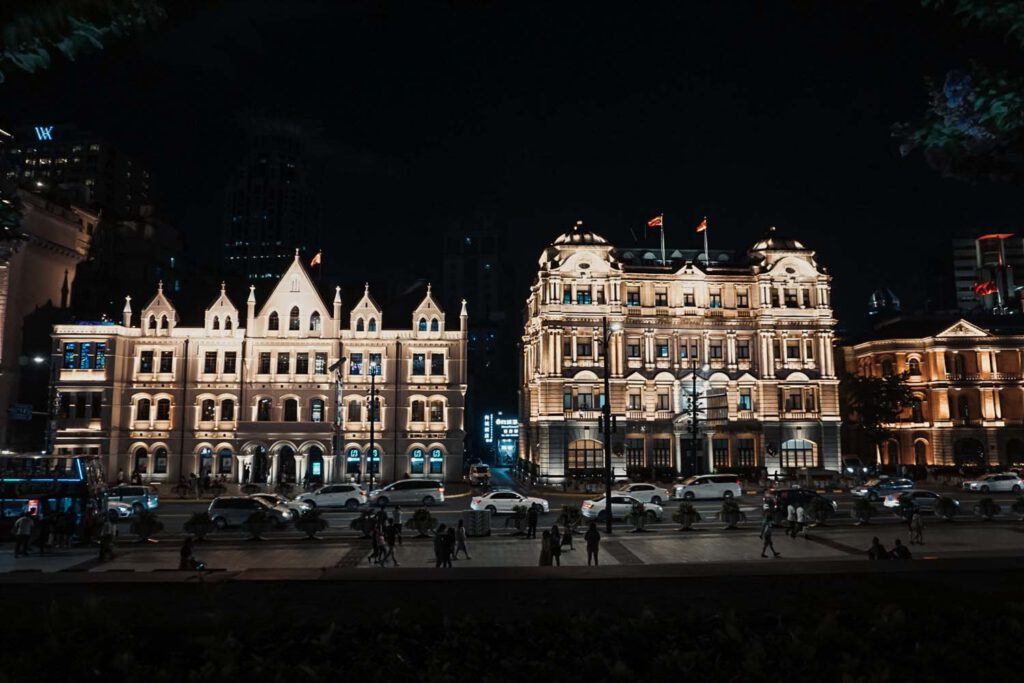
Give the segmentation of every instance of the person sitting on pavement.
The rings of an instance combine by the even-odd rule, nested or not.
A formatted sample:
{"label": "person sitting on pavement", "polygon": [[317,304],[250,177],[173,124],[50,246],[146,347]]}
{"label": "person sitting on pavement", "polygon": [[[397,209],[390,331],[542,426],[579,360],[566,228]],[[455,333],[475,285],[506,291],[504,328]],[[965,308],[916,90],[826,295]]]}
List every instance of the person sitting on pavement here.
{"label": "person sitting on pavement", "polygon": [[889,554],[879,541],[878,537],[873,537],[871,546],[868,551],[868,558],[871,560],[885,560],[890,559]]}
{"label": "person sitting on pavement", "polygon": [[908,547],[902,544],[901,539],[896,538],[894,542],[894,546],[890,553],[890,558],[900,560],[910,560],[912,557]]}

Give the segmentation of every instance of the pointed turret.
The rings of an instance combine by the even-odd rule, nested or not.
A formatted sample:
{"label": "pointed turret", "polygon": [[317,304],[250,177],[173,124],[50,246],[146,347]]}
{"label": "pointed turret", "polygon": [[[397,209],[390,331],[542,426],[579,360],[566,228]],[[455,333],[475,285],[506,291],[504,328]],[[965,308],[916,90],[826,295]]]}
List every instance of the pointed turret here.
{"label": "pointed turret", "polygon": [[340,286],[336,286],[332,309],[333,327],[333,334],[336,335],[340,332],[341,320],[342,299],[340,293],[341,289]]}
{"label": "pointed turret", "polygon": [[467,302],[464,298],[461,302],[460,319],[460,330],[465,337],[468,330],[468,315]]}
{"label": "pointed turret", "polygon": [[256,302],[255,291],[255,285],[250,285],[249,291],[249,295],[247,299],[247,312],[246,325],[247,335],[251,335],[254,328]]}
{"label": "pointed turret", "polygon": [[126,294],[125,299],[125,303],[124,307],[122,311],[123,317],[122,323],[124,327],[131,327],[132,310],[131,305],[131,296]]}

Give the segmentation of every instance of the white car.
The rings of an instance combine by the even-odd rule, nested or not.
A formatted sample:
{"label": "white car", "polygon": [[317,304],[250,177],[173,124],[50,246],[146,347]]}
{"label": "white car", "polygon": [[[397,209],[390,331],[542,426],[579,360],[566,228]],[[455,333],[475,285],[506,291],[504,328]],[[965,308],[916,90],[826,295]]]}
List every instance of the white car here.
{"label": "white car", "polygon": [[114,521],[122,519],[129,519],[135,515],[135,508],[131,504],[113,500],[107,500],[107,513],[109,518]]}
{"label": "white car", "polygon": [[[934,492],[918,489],[893,493],[886,496],[883,503],[884,508],[895,509],[900,508],[902,500],[905,500],[916,510],[924,512],[934,512],[937,502],[941,496]],[[955,498],[953,501],[954,506],[958,508],[960,504]]]}
{"label": "white car", "polygon": [[726,499],[742,496],[742,487],[740,477],[734,474],[694,475],[674,486],[674,497],[679,499],[690,500],[701,498],[719,498]]}
{"label": "white car", "polygon": [[671,498],[670,493],[665,489],[659,487],[653,484],[643,483],[632,483],[621,486],[618,490],[619,493],[633,497],[643,503],[652,503],[656,505],[660,505]]}
{"label": "white car", "polygon": [[999,473],[997,474],[987,474],[975,480],[968,480],[963,482],[963,488],[970,491],[983,493],[994,492],[1012,492],[1016,493],[1024,489],[1024,481],[1017,475],[1013,473]]}
{"label": "white car", "polygon": [[[632,496],[612,494],[611,505],[613,519],[625,519],[636,503],[643,506],[649,517],[653,517],[653,521],[661,521],[663,517],[663,507],[652,503],[645,504]],[[586,501],[581,506],[582,516],[588,519],[604,520],[606,512],[606,496]]]}
{"label": "white car", "polygon": [[274,493],[258,493],[251,496],[266,503],[272,507],[280,505],[285,507],[292,511],[296,516],[300,516],[310,511],[313,507],[310,503],[304,500],[290,500],[280,494]]}
{"label": "white car", "polygon": [[512,513],[514,507],[523,506],[529,508],[535,506],[542,512],[549,513],[549,504],[547,499],[525,496],[511,490],[497,490],[472,498],[470,508],[477,511],[488,510],[493,514]]}
{"label": "white car", "polygon": [[312,507],[335,508],[346,508],[350,510],[356,510],[359,506],[367,504],[368,498],[366,493],[359,485],[351,483],[333,484],[326,485],[314,491],[301,494],[294,499],[298,502],[305,502]]}

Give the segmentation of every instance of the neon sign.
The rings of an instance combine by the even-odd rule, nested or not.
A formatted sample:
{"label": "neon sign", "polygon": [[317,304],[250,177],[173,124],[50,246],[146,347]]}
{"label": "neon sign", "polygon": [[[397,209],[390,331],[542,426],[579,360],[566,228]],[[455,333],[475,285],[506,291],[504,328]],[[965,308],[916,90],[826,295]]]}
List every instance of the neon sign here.
{"label": "neon sign", "polygon": [[38,141],[53,141],[53,132],[54,126],[50,125],[51,126],[37,126],[34,128]]}

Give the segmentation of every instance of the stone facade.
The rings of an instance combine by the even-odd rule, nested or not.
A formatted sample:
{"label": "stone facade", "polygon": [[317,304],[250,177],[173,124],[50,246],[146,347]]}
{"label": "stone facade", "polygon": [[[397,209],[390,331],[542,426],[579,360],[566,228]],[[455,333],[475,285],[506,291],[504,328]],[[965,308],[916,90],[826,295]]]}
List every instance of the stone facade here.
{"label": "stone facade", "polygon": [[[255,287],[251,287],[244,318],[223,289],[205,312],[203,327],[179,327],[176,310],[160,288],[134,326],[130,298],[126,300],[122,325],[59,325],[54,328],[54,349],[60,405],[56,443],[58,452],[91,452],[107,456],[109,474],[140,472],[144,478],[174,481],[191,473],[226,474],[233,480],[265,482],[354,479],[386,482],[410,476],[451,480],[463,478],[463,459],[467,310],[463,303],[457,331],[446,330],[444,313],[428,289],[406,329],[383,329],[382,312],[367,289],[343,322],[340,288],[328,308],[297,256],[258,311]],[[375,457],[371,459],[370,384],[380,406],[372,429]]]}
{"label": "stone facade", "polygon": [[[611,407],[619,428],[613,436],[613,467],[617,477],[639,468],[646,473],[727,471],[739,467],[762,467],[774,471],[801,467],[839,469],[839,426],[838,383],[833,362],[834,321],[830,301],[830,277],[801,243],[770,235],[743,254],[712,251],[710,267],[703,252],[672,250],[664,265],[655,253],[616,248],[599,235],[577,228],[548,246],[539,260],[539,271],[528,298],[521,356],[520,452],[524,467],[544,481],[560,481],[569,476],[599,476],[604,462],[598,419],[604,399],[603,322],[609,324]],[[696,376],[696,397],[702,412],[697,461],[686,457],[690,450],[687,414]]]}

